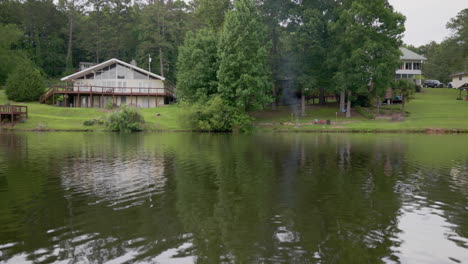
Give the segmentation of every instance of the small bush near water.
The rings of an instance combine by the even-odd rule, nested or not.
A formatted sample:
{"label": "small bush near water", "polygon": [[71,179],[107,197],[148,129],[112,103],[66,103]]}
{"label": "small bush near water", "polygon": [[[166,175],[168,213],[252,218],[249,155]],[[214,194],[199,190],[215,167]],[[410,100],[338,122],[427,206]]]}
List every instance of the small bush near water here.
{"label": "small bush near water", "polygon": [[138,110],[124,105],[119,111],[114,112],[110,114],[107,120],[107,126],[111,131],[118,132],[134,132],[142,130],[141,126],[144,122],[144,118]]}
{"label": "small bush near water", "polygon": [[183,126],[194,131],[215,132],[226,132],[239,130],[243,132],[249,130],[252,126],[252,118],[248,115],[227,104],[220,96],[216,96],[206,102],[201,102],[189,105],[182,103],[183,112],[180,119]]}
{"label": "small bush near water", "polygon": [[89,120],[85,120],[83,123],[84,126],[102,125],[105,123],[103,120],[99,119],[93,119]]}

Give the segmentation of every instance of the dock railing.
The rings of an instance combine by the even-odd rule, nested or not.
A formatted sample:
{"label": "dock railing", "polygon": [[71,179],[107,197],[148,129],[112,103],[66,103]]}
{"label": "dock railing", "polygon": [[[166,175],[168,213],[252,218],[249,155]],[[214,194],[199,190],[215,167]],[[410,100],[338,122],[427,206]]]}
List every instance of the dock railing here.
{"label": "dock railing", "polygon": [[5,116],[11,116],[13,121],[16,116],[18,116],[28,118],[28,108],[27,106],[15,105],[0,105],[0,115]]}

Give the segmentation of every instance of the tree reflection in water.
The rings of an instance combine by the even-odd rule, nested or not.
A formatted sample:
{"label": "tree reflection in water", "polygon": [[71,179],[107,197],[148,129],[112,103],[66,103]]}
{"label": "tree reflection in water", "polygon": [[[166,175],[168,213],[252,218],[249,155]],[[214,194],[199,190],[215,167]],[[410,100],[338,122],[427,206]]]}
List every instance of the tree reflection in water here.
{"label": "tree reflection in water", "polygon": [[468,144],[456,136],[439,137],[420,135],[344,135],[298,134],[244,135],[212,134],[103,134],[59,133],[42,134],[25,133],[21,134],[0,134],[0,259],[10,262],[21,261],[25,262],[86,261],[94,263],[112,262],[194,263],[386,263],[462,261],[467,259],[468,238],[468,196],[468,157],[465,152]]}

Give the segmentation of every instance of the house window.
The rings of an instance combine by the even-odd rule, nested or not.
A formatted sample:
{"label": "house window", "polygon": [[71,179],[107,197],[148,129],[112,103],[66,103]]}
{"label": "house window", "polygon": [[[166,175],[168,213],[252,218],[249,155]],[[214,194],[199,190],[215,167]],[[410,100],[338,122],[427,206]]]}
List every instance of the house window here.
{"label": "house window", "polygon": [[413,63],[413,69],[416,70],[421,70],[421,64],[419,63]]}
{"label": "house window", "polygon": [[412,70],[412,63],[410,62],[406,62],[405,65],[405,69],[408,70]]}
{"label": "house window", "polygon": [[460,82],[462,80],[463,76],[461,74],[459,77]]}

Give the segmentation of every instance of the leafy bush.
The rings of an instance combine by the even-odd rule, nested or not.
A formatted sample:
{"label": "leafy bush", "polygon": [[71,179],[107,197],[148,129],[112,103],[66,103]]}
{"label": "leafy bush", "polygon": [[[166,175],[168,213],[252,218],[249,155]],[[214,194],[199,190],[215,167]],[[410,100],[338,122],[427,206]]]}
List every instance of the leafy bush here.
{"label": "leafy bush", "polygon": [[97,124],[98,125],[103,125],[105,122],[103,120],[99,119],[92,119],[90,120],[85,120],[83,123],[84,126],[92,126]]}
{"label": "leafy bush", "polygon": [[9,76],[7,80],[6,87],[6,94],[9,100],[21,102],[33,101],[37,101],[44,92],[45,88],[45,83],[44,79],[38,69],[37,69],[29,63],[25,63],[15,68],[15,69]]}
{"label": "leafy bush", "polygon": [[182,103],[183,110],[180,119],[183,126],[195,131],[216,132],[225,132],[237,130],[244,131],[249,130],[252,126],[252,118],[245,113],[240,111],[235,108],[230,106],[219,96],[215,96],[206,103],[202,103],[202,102],[190,105]]}
{"label": "leafy bush", "polygon": [[111,110],[114,108],[113,102],[110,100],[108,100],[105,106],[106,109]]}
{"label": "leafy bush", "polygon": [[111,131],[118,132],[130,132],[141,131],[141,124],[144,123],[144,119],[140,112],[136,109],[123,105],[120,110],[113,113],[108,116],[107,126]]}

